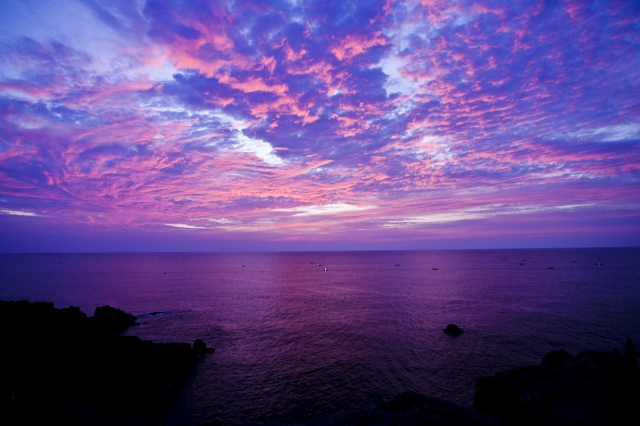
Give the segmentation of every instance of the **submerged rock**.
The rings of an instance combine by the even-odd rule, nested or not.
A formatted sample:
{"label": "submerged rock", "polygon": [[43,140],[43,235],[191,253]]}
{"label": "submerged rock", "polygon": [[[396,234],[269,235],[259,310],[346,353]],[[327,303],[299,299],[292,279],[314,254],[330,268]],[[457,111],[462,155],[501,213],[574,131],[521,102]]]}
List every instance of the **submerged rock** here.
{"label": "submerged rock", "polygon": [[508,425],[594,425],[625,424],[625,419],[637,418],[637,402],[640,398],[640,375],[636,359],[633,353],[622,358],[619,351],[615,350],[611,353],[592,351],[580,353],[575,357],[563,350],[548,352],[539,365],[501,372],[492,377],[482,377],[477,380],[473,406],[478,410],[498,418]]}
{"label": "submerged rock", "polygon": [[453,336],[457,336],[463,333],[464,331],[456,325],[454,324],[449,324],[443,331],[449,335]]}

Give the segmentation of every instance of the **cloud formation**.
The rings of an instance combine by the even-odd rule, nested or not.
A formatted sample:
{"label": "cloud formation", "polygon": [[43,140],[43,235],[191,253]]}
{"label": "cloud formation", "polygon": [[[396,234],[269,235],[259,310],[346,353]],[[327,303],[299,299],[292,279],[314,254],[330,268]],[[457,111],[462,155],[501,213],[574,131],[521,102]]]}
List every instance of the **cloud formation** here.
{"label": "cloud formation", "polygon": [[[176,227],[200,232],[254,233],[268,239],[315,238],[398,240],[426,237],[462,221],[477,225],[460,227],[459,232],[488,236],[502,232],[491,216],[516,225],[523,215],[550,222],[566,216],[568,225],[581,217],[631,211],[640,220],[640,7],[636,1],[546,1],[390,0],[366,2],[149,0],[140,2],[71,0],[59,11],[52,0],[10,1],[0,4],[0,104],[0,195],[5,203],[1,220],[31,211],[47,211],[46,226],[83,224],[121,230],[158,230]],[[640,241],[638,225],[626,229]],[[411,236],[397,230],[409,226]]]}
{"label": "cloud formation", "polygon": [[23,211],[15,210],[0,210],[1,213],[9,215],[20,216],[27,216],[31,217],[34,216],[38,216],[38,215],[32,212]]}

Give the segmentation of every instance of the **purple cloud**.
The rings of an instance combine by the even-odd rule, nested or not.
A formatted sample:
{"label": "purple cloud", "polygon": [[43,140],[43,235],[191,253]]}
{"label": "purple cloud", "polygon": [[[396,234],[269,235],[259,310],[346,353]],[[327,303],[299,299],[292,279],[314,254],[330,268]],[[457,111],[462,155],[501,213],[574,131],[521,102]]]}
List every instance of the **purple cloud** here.
{"label": "purple cloud", "polygon": [[[603,229],[599,244],[639,243],[638,214],[640,155],[640,8],[634,1],[588,2],[403,1],[317,3],[301,1],[237,2],[149,0],[138,6],[131,2],[80,0],[65,4],[65,14],[55,12],[46,0],[25,6],[13,1],[0,5],[0,15],[12,17],[0,36],[0,210],[26,214],[0,214],[1,233],[22,222],[38,233],[58,224],[86,226],[126,233],[152,232],[186,240],[224,234],[227,241],[280,241],[307,247],[350,239],[356,246],[370,242],[380,247],[429,247],[433,241],[505,241],[515,235],[532,238],[527,224],[533,220],[552,245],[560,234],[579,245],[594,222]],[[51,18],[41,26],[43,13]]]}

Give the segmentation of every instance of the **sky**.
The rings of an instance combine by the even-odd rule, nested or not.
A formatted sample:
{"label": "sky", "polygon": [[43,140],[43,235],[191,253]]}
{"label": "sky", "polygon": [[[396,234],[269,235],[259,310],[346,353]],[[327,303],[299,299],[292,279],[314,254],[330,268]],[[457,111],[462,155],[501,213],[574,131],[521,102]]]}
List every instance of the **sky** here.
{"label": "sky", "polygon": [[337,250],[625,246],[640,246],[640,1],[374,0],[370,1],[240,0],[1,0],[0,5],[0,252]]}

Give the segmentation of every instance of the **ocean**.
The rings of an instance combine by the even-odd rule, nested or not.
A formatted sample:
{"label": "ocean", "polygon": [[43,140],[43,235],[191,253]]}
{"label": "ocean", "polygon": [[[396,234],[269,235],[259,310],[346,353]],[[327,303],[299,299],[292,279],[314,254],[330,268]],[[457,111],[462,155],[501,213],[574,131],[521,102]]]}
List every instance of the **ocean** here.
{"label": "ocean", "polygon": [[[95,307],[107,304],[137,315],[141,324],[125,333],[160,342],[192,342],[198,337],[217,350],[202,361],[175,398],[155,419],[162,424],[197,425],[216,418],[224,424],[258,424],[275,419],[324,415],[347,409],[369,409],[403,391],[412,391],[471,406],[476,378],[506,369],[539,363],[546,352],[557,349],[575,352],[620,348],[628,336],[640,343],[640,249],[632,248],[566,249],[251,253],[18,254],[0,254],[0,300],[53,301],[56,307],[78,306],[91,316]],[[458,337],[450,337],[441,330],[452,322],[466,331]]]}

